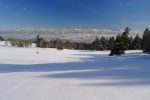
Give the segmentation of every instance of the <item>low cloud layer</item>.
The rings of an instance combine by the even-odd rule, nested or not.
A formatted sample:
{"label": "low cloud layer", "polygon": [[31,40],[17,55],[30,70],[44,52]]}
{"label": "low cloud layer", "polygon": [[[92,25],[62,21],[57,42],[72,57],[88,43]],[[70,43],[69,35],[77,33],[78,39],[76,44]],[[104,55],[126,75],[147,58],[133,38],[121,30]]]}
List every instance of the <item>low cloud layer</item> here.
{"label": "low cloud layer", "polygon": [[[122,34],[123,30],[119,30],[103,29],[19,29],[15,30],[2,30],[0,31],[0,35],[5,37],[6,38],[22,38],[31,39],[35,39],[37,35],[39,35],[44,38],[48,40],[53,39],[59,39],[64,40],[75,41],[90,42],[97,37],[103,37],[101,36],[108,37],[117,36],[118,34]],[[132,30],[130,33],[130,35],[135,36],[136,34],[140,34],[138,35],[142,36],[142,32],[138,30]]]}

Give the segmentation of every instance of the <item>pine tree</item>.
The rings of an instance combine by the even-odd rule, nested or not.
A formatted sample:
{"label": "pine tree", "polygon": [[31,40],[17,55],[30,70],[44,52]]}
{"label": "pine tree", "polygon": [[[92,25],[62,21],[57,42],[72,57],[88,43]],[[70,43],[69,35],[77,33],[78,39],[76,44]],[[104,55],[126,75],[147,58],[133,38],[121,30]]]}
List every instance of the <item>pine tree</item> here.
{"label": "pine tree", "polygon": [[123,43],[125,50],[128,50],[129,49],[130,39],[128,35],[129,35],[130,29],[128,26],[123,33],[122,36]]}
{"label": "pine tree", "polygon": [[110,56],[117,55],[125,54],[124,53],[123,45],[121,43],[117,43],[112,47],[111,51]]}
{"label": "pine tree", "polygon": [[78,49],[81,50],[85,50],[84,43],[79,43],[78,47],[79,45]]}
{"label": "pine tree", "polygon": [[41,47],[44,48],[48,48],[48,42],[44,40],[43,39]]}
{"label": "pine tree", "polygon": [[108,41],[108,50],[111,50],[115,42],[115,38],[114,37],[110,37]]}
{"label": "pine tree", "polygon": [[124,53],[125,50],[122,38],[119,34],[116,38],[116,40],[111,50],[110,56],[117,55],[125,54]]}
{"label": "pine tree", "polygon": [[63,50],[63,42],[59,40],[58,41],[56,46],[57,50]]}
{"label": "pine tree", "polygon": [[144,32],[143,38],[142,38],[143,52],[146,53],[150,53],[150,32],[148,28],[146,28],[146,30]]}
{"label": "pine tree", "polygon": [[45,48],[46,48],[50,47],[50,43],[44,39],[42,38],[38,35],[37,36],[35,42],[36,43],[36,47]]}
{"label": "pine tree", "polygon": [[91,43],[92,49],[93,50],[100,50],[100,46],[101,46],[99,38],[98,37]]}
{"label": "pine tree", "polygon": [[131,35],[129,40],[130,40],[129,46],[129,50],[134,50],[134,43],[133,45],[134,40],[132,36]]}
{"label": "pine tree", "polygon": [[134,48],[135,50],[139,50],[142,49],[142,40],[139,36],[138,34],[137,34],[133,42]]}
{"label": "pine tree", "polygon": [[35,42],[36,43],[36,47],[41,47],[40,44],[41,44],[40,41],[41,40],[39,35],[37,35]]}
{"label": "pine tree", "polygon": [[108,40],[104,37],[102,37],[100,38],[100,42],[101,46],[100,44],[100,50],[106,50],[107,48],[108,42],[107,44]]}

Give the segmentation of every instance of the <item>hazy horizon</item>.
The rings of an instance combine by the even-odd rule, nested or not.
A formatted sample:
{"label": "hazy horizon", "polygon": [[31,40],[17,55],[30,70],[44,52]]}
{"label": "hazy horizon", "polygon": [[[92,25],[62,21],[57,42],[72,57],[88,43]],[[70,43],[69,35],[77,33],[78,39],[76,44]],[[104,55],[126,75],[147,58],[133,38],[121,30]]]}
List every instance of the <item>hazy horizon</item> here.
{"label": "hazy horizon", "polygon": [[58,38],[68,40],[74,40],[78,41],[82,40],[87,41],[94,39],[95,37],[108,36],[106,37],[115,36],[121,34],[126,27],[131,28],[130,35],[134,36],[138,33],[141,37],[146,27],[150,27],[150,13],[149,8],[150,0],[35,0],[12,0],[14,1],[6,0],[0,0],[0,16],[1,14],[0,23],[0,35],[6,37],[32,38],[35,38],[39,33],[43,37],[49,39],[54,38]]}
{"label": "hazy horizon", "polygon": [[[93,41],[96,37],[101,38],[102,36],[107,37],[111,37],[119,35],[117,34],[122,34],[124,30],[123,29],[121,30],[102,29],[20,29],[16,30],[5,30],[1,31],[0,29],[0,36],[2,36],[6,38],[20,38],[31,39],[35,39],[37,35],[39,35],[44,38],[48,40],[54,39],[58,39],[70,41],[81,42],[79,41],[84,42],[89,42]],[[144,33],[138,30],[131,30],[129,35],[135,37],[138,33],[141,38],[143,34],[141,33]]]}

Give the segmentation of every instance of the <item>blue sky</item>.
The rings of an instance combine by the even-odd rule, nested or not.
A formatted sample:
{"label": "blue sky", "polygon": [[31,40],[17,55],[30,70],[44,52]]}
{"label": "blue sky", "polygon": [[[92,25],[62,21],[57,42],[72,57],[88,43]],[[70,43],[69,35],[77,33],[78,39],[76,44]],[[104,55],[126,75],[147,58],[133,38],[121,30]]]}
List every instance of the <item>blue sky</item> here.
{"label": "blue sky", "polygon": [[8,29],[29,28],[101,28],[120,29],[128,26],[132,28],[143,29],[144,29],[149,26],[150,22],[150,0],[0,0],[0,29]]}

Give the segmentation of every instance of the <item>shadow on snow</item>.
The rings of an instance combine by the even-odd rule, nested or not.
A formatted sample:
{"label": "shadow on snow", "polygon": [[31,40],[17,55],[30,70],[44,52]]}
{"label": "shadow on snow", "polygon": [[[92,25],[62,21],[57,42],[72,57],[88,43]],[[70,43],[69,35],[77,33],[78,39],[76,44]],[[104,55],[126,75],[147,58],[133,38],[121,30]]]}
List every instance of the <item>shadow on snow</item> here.
{"label": "shadow on snow", "polygon": [[[48,72],[50,73],[44,76],[37,76],[40,77],[50,78],[79,79],[91,79],[91,81],[94,79],[99,79],[97,80],[103,79],[114,80],[114,81],[102,83],[95,83],[81,84],[84,86],[90,85],[93,86],[112,86],[117,85],[115,86],[121,85],[125,86],[134,85],[150,85],[150,56],[146,55],[140,55],[134,54],[122,56],[112,57],[102,55],[104,56],[101,56],[92,54],[90,55],[82,55],[85,56],[89,56],[87,57],[81,58],[81,62],[75,62],[61,63],[47,64],[27,65],[21,65],[5,64],[1,64],[0,67],[0,73],[20,72]],[[61,72],[59,73],[52,73],[50,72],[55,72],[53,71]]]}

